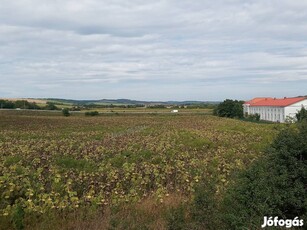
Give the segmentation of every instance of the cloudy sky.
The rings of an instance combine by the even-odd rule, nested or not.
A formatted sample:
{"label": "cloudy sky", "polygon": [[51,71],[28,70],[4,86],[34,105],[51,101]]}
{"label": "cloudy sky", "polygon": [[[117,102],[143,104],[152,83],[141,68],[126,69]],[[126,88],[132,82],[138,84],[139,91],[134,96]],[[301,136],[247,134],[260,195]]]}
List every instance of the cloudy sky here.
{"label": "cloudy sky", "polygon": [[247,99],[257,96],[270,96],[277,97],[303,95],[307,95],[307,0],[301,0],[159,0],[64,0],[0,0],[0,97],[50,97],[80,99],[125,98],[145,100],[221,100],[226,98]]}

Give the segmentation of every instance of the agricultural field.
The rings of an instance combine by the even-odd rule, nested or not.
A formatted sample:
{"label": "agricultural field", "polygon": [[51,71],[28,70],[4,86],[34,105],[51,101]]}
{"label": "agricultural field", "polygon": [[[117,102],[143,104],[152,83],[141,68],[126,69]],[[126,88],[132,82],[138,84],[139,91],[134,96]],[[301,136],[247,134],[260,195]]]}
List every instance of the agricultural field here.
{"label": "agricultural field", "polygon": [[[100,113],[142,113],[146,114],[151,113],[172,113],[170,112],[174,109],[170,108],[149,108],[140,107],[136,108],[100,108],[90,109],[87,111],[97,111]],[[201,108],[179,108],[181,109],[177,109],[180,114],[184,113],[189,114],[193,114],[197,113],[202,114],[212,114],[213,109]],[[83,112],[85,111],[81,111],[81,113]]]}
{"label": "agricultural field", "polygon": [[[166,223],[162,215],[166,207],[192,202],[196,185],[210,177],[217,178],[217,194],[224,190],[235,172],[246,167],[261,154],[264,149],[272,140],[280,128],[281,124],[261,124],[217,117],[201,114],[107,114],[94,117],[87,117],[75,115],[64,117],[57,113],[32,113],[12,111],[0,111],[0,229],[18,228],[18,218],[22,218],[25,229],[74,229],[78,225],[79,229],[85,229],[95,222],[95,229],[119,229],[133,221],[138,218],[145,218],[146,220],[137,219],[138,223],[143,225],[143,229],[166,229]],[[116,207],[133,207],[135,213],[141,214],[132,218],[127,209],[121,213],[122,220],[114,219]],[[83,210],[96,216],[92,222],[79,214]],[[51,212],[60,213],[60,217],[51,217]],[[97,212],[101,218],[97,220]]]}

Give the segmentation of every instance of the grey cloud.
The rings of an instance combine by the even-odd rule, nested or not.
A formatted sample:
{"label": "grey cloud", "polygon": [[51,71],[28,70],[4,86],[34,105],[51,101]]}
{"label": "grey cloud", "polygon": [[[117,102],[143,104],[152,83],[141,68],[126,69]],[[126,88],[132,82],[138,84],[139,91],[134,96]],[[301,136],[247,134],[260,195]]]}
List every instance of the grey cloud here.
{"label": "grey cloud", "polygon": [[[271,0],[247,1],[239,0],[193,1],[173,0],[143,1],[137,0],[125,1],[119,0],[51,1],[26,0],[14,1],[2,0],[0,7],[0,96],[25,96],[50,97],[60,94],[65,88],[69,89],[62,96],[73,98],[79,98],[90,94],[93,98],[114,97],[133,97],[137,99],[151,98],[170,100],[179,98],[200,99],[210,98],[221,99],[234,96],[245,98],[255,96],[245,88],[259,89],[259,95],[270,88],[263,88],[263,84],[271,84],[275,87],[272,93],[278,94],[278,87],[284,94],[293,93],[297,88],[297,94],[306,94],[303,86],[307,86],[306,78],[307,44],[307,3],[303,1],[281,0]],[[226,88],[230,84],[237,88],[235,92]],[[288,90],[282,83],[291,82]],[[24,83],[11,88],[16,81]],[[155,95],[157,87],[160,94]]]}

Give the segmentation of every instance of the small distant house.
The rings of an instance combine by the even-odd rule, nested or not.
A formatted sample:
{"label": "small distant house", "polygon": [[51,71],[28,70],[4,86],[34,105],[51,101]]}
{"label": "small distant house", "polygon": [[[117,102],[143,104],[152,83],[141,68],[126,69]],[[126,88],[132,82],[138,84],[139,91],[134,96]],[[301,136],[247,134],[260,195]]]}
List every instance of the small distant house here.
{"label": "small distant house", "polygon": [[301,110],[302,107],[305,107],[307,110],[307,97],[299,97],[287,98],[285,97],[281,99],[277,98],[265,97],[255,98],[249,101],[246,101],[243,105],[243,109],[244,113],[249,115],[254,114],[259,114],[261,120],[265,120],[275,122],[281,122],[281,123],[285,122],[287,117],[295,118],[296,113]]}
{"label": "small distant house", "polygon": [[178,113],[178,110],[172,110],[171,113]]}

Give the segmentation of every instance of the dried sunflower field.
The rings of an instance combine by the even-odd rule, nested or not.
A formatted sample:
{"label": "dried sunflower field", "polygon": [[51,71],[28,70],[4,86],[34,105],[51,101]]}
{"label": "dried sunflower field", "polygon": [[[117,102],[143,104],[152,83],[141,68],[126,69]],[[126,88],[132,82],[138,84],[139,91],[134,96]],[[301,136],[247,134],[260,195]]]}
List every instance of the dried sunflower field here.
{"label": "dried sunflower field", "polygon": [[43,215],[51,210],[56,210],[64,213],[88,207],[94,207],[98,210],[111,206],[137,203],[150,198],[157,206],[161,205],[171,197],[179,194],[187,202],[193,198],[195,186],[205,179],[215,176],[218,180],[217,193],[227,186],[232,174],[238,170],[246,167],[251,162],[262,154],[262,150],[271,142],[278,129],[275,124],[260,124],[198,114],[181,115],[181,114],[104,115],[96,117],[86,117],[79,115],[68,117],[63,117],[59,115],[41,115],[0,112],[0,209],[1,221],[10,220],[21,207],[25,215]]}

